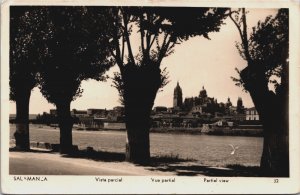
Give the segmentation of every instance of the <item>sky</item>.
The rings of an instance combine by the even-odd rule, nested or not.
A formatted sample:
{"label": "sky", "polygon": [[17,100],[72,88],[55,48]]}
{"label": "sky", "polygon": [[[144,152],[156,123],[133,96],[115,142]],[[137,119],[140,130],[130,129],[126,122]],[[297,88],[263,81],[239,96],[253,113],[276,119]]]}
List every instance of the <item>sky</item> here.
{"label": "sky", "polygon": [[[220,102],[226,102],[228,97],[230,98],[232,103],[236,106],[237,98],[241,97],[245,107],[254,107],[249,93],[245,92],[232,81],[231,76],[238,77],[235,67],[241,70],[248,64],[241,58],[235,46],[235,42],[240,40],[238,32],[231,20],[227,18],[224,25],[222,25],[220,31],[216,33],[209,33],[210,41],[202,37],[197,37],[191,38],[187,41],[175,46],[175,52],[169,56],[163,59],[161,67],[167,67],[170,82],[157,94],[154,106],[163,106],[172,107],[173,103],[173,91],[178,81],[183,91],[183,99],[186,97],[198,96],[199,92],[203,86],[206,90],[209,97],[214,97]],[[111,109],[116,106],[120,105],[118,92],[112,85],[112,81],[100,82],[92,80],[83,81],[81,86],[84,91],[81,97],[71,103],[71,109],[76,109],[83,110],[91,108],[102,108]],[[56,107],[52,104],[49,104],[39,91],[39,88],[34,88],[31,95],[30,105],[29,110],[30,114],[36,114],[46,112]],[[259,20],[264,20],[267,15],[276,15],[277,9],[250,9],[247,16],[248,32],[256,25]],[[16,107],[14,102],[10,102],[10,114],[16,114]],[[118,71],[118,67],[116,65],[106,73],[111,76]]]}

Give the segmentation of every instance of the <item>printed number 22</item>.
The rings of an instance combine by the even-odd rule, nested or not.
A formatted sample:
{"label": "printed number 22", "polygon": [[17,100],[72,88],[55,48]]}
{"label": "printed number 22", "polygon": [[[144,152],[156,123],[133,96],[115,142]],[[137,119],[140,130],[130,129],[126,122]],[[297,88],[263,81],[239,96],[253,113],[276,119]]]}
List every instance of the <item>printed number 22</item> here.
{"label": "printed number 22", "polygon": [[278,179],[274,179],[274,183],[279,183],[279,180]]}

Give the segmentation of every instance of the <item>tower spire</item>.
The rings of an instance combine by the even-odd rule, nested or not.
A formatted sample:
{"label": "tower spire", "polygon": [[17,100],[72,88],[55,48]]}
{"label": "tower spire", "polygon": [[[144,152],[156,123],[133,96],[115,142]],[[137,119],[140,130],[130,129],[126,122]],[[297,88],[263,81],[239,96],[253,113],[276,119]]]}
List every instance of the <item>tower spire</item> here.
{"label": "tower spire", "polygon": [[177,81],[177,85],[174,89],[173,105],[174,108],[177,108],[175,107],[180,108],[182,105],[182,90],[180,86],[179,85],[179,81]]}

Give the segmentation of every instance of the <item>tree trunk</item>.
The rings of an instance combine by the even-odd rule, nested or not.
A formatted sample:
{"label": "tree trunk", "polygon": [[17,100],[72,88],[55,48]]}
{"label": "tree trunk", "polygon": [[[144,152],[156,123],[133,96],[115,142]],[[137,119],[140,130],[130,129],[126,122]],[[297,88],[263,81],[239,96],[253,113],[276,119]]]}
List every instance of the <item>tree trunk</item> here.
{"label": "tree trunk", "polygon": [[67,102],[56,104],[57,108],[58,121],[60,130],[60,153],[63,154],[69,154],[73,152],[72,137],[72,129],[73,123],[70,111],[70,102]]}
{"label": "tree trunk", "polygon": [[161,74],[160,70],[158,66],[152,66],[148,64],[145,66],[138,67],[133,65],[128,64],[124,72],[122,72],[122,79],[124,83],[124,92],[123,97],[125,108],[125,119],[127,132],[126,155],[126,160],[132,162],[142,164],[148,163],[150,159],[150,143],[149,138],[150,120],[150,116],[151,112],[157,92],[161,85]]}
{"label": "tree trunk", "polygon": [[283,90],[279,93],[276,94],[268,89],[268,81],[266,78],[264,71],[259,68],[260,66],[247,66],[241,73],[241,77],[245,85],[245,89],[250,93],[253,102],[262,122],[264,130],[264,138],[263,151],[261,161],[261,171],[264,176],[280,176],[285,177],[289,176],[289,160],[288,137],[288,117],[286,117],[288,114],[287,110],[288,108],[288,99],[286,94],[288,93],[283,82],[282,85]]}
{"label": "tree trunk", "polygon": [[265,133],[264,136],[264,141],[263,152],[261,160],[261,171],[263,176],[278,177],[288,177],[289,175],[289,165],[288,144],[288,137],[284,135],[280,134],[272,133]]}
{"label": "tree trunk", "polygon": [[20,89],[16,95],[16,130],[14,134],[14,135],[16,142],[16,149],[24,151],[26,151],[30,150],[29,131],[29,104],[31,92],[31,89],[26,89],[25,87],[21,89]]}
{"label": "tree trunk", "polygon": [[149,133],[150,125],[149,127],[150,121],[150,115],[148,114],[144,114],[146,113],[137,107],[135,107],[125,106],[125,115],[127,115],[126,120],[127,137],[126,148],[126,160],[131,162],[143,164],[149,162],[150,158],[150,144]]}

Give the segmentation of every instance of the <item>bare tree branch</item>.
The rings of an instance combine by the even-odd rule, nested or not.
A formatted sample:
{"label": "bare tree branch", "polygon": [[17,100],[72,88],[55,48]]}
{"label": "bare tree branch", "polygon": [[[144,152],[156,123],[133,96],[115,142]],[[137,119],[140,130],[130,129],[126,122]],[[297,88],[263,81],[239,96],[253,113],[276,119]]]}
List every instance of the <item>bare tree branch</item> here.
{"label": "bare tree branch", "polygon": [[122,12],[123,16],[124,28],[124,33],[127,43],[128,52],[129,58],[130,59],[132,63],[135,63],[133,54],[131,45],[128,31],[128,20],[127,15],[123,9],[123,14]]}
{"label": "bare tree branch", "polygon": [[147,30],[146,37],[146,50],[149,50],[150,45],[151,33],[150,35],[149,30]]}
{"label": "bare tree branch", "polygon": [[231,14],[231,13],[235,13],[234,12],[230,12],[229,16],[230,18],[233,22],[237,28],[240,35],[241,39],[243,39],[243,34],[241,30],[241,26],[235,21]]}
{"label": "bare tree branch", "polygon": [[157,49],[159,52],[161,49],[161,47],[159,45],[159,40],[157,35],[156,39]]}
{"label": "bare tree branch", "polygon": [[118,30],[117,26],[118,20],[118,14],[119,10],[116,10],[115,14],[114,12],[115,18],[115,23],[113,31],[113,41],[114,47],[116,51],[116,54],[114,54],[114,51],[109,47],[107,48],[109,48],[112,55],[115,59],[117,63],[118,67],[119,67],[121,72],[123,71],[123,60],[121,58],[121,54],[119,46]]}
{"label": "bare tree branch", "polygon": [[[167,51],[168,51],[170,43],[171,43],[171,36],[170,36],[167,34],[164,39],[163,46],[162,44],[161,51],[159,53],[157,62],[159,63],[157,64],[160,64],[162,60],[165,56]],[[166,42],[167,38],[169,38],[168,41],[167,40]]]}
{"label": "bare tree branch", "polygon": [[140,21],[139,19],[140,25],[140,30],[141,42],[141,46],[142,52],[144,55],[145,49],[144,41],[145,33],[142,27],[143,17],[144,16],[140,15]]}
{"label": "bare tree branch", "polygon": [[246,17],[245,8],[242,9],[242,15],[243,31],[242,31],[240,23],[239,25],[232,16],[232,13],[237,13],[233,11],[230,11],[229,17],[233,22],[237,28],[240,35],[240,36],[244,50],[244,54],[247,61],[250,62],[251,60],[251,58],[249,52],[249,48],[247,34],[247,30]]}
{"label": "bare tree branch", "polygon": [[122,37],[122,50],[121,59],[123,63],[124,58],[124,54],[125,50],[124,52],[125,48],[125,43],[124,34]]}
{"label": "bare tree branch", "polygon": [[242,37],[243,44],[245,51],[245,56],[248,62],[251,61],[252,61],[249,53],[249,48],[247,34],[247,28],[246,17],[245,8],[242,9],[243,17],[242,15],[243,27],[243,39]]}
{"label": "bare tree branch", "polygon": [[112,56],[117,60],[117,57],[115,53],[114,55],[114,50],[113,52],[112,48],[108,47],[109,50]]}
{"label": "bare tree branch", "polygon": [[151,41],[149,47],[149,51],[151,48],[151,47],[153,44],[157,36],[158,35],[154,35],[153,39]]}

